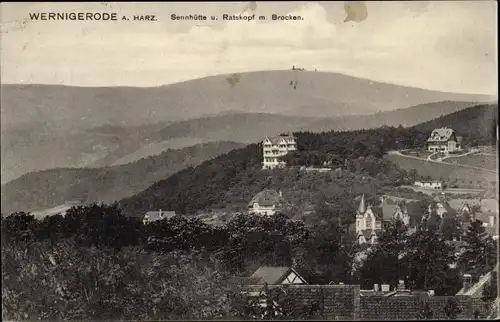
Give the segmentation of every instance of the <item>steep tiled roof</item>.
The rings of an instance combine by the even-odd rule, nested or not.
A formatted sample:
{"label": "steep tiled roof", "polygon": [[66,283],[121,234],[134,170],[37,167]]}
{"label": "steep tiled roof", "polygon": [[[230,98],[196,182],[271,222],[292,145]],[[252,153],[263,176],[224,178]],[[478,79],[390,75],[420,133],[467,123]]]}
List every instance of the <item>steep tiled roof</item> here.
{"label": "steep tiled roof", "polygon": [[363,235],[366,240],[370,239],[373,236],[371,235],[376,235],[377,230],[367,229],[366,229],[361,231]]}
{"label": "steep tiled roof", "polygon": [[249,202],[248,207],[253,207],[253,203],[258,203],[260,207],[261,206],[269,207],[275,205],[276,207],[280,207],[289,205],[287,201],[282,197],[279,194],[279,193],[274,190],[271,190],[267,189],[260,192],[252,198],[253,199]]}
{"label": "steep tiled roof", "polygon": [[499,216],[497,212],[479,212],[481,213],[476,213],[475,216],[476,219],[489,224],[490,220],[490,216],[493,216],[495,225],[497,224],[498,220],[498,216]]}
{"label": "steep tiled roof", "polygon": [[[296,275],[301,276],[293,268],[289,267],[281,267],[261,266],[250,276],[249,281],[252,284],[263,284],[268,283],[266,284],[272,285],[281,283],[284,278],[291,272],[293,271]],[[304,281],[306,280],[301,277]]]}
{"label": "steep tiled roof", "polygon": [[499,205],[497,200],[495,199],[482,199],[481,202],[481,210],[485,212],[498,212],[499,210]]}
{"label": "steep tiled roof", "polygon": [[383,219],[386,220],[390,220],[399,208],[398,204],[392,200],[390,199],[385,199],[382,201],[381,208],[382,206]]}
{"label": "steep tiled roof", "polygon": [[269,139],[273,145],[275,145],[279,144],[280,140],[284,138],[285,139],[292,138],[296,138],[293,135],[289,134],[285,135],[281,135],[269,136],[265,138],[268,139]]}
{"label": "steep tiled roof", "polygon": [[[297,308],[297,316],[303,314],[303,304],[317,304],[317,309],[315,313],[315,317],[309,317],[306,319],[329,320],[359,320],[359,313],[360,309],[359,302],[359,285],[288,285],[284,287],[295,302],[293,306]],[[269,286],[270,290],[284,286]]]}
{"label": "steep tiled roof", "polygon": [[432,319],[439,320],[448,318],[445,312],[444,308],[449,300],[456,300],[460,308],[461,312],[458,314],[457,319],[470,319],[474,317],[474,312],[477,310],[482,317],[486,316],[487,312],[484,305],[481,300],[458,296],[433,296],[429,297],[413,296],[395,296],[391,297],[381,296],[365,296],[360,298],[360,309],[361,307],[360,319],[365,320],[393,320],[424,319],[421,315],[423,309],[423,305],[426,301],[433,314]]}
{"label": "steep tiled roof", "polygon": [[423,208],[420,206],[419,202],[407,202],[404,207],[405,207],[405,209],[410,218],[410,219],[414,219],[420,221],[423,216],[425,213],[425,209],[421,209]]}
{"label": "steep tiled roof", "polygon": [[440,128],[438,129],[434,129],[431,134],[427,141],[430,142],[445,142],[449,140],[453,134],[454,133],[452,129],[446,128]]}
{"label": "steep tiled roof", "polygon": [[480,206],[481,204],[480,200],[478,199],[451,199],[447,202],[450,206],[452,208],[456,211],[461,211],[465,205],[468,205],[470,207],[474,206],[475,205]]}
{"label": "steep tiled roof", "polygon": [[382,207],[371,207],[371,209],[373,213],[376,217],[377,219],[382,220],[384,217],[384,215]]}

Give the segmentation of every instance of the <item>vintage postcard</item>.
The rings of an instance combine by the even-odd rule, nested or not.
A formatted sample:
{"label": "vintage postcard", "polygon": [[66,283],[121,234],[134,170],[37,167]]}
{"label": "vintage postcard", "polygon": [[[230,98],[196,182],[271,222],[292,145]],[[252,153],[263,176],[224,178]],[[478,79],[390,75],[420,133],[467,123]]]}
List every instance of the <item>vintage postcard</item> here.
{"label": "vintage postcard", "polygon": [[499,225],[497,1],[349,1],[245,2],[47,2],[1,3],[1,192],[2,320],[418,320],[499,319]]}

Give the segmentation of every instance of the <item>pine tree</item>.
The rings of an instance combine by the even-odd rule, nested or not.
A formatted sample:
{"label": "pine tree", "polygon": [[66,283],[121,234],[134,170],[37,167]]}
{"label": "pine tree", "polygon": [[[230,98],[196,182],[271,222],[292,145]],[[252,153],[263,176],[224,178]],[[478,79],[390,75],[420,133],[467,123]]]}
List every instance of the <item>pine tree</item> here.
{"label": "pine tree", "polygon": [[407,228],[400,220],[392,221],[388,228],[378,236],[377,243],[370,249],[366,259],[360,269],[361,281],[364,286],[369,286],[382,283],[388,283],[392,285],[396,285],[400,279],[404,279],[405,275],[405,264],[401,259],[406,252],[405,248],[407,235]]}
{"label": "pine tree", "polygon": [[487,233],[480,220],[471,221],[463,240],[468,243],[465,252],[459,257],[458,264],[459,269],[476,277],[491,271],[496,263],[496,245],[493,239]]}
{"label": "pine tree", "polygon": [[448,245],[445,241],[439,230],[429,229],[424,222],[418,227],[416,232],[408,238],[407,253],[405,257],[405,261],[408,266],[408,283],[412,289],[431,289],[435,290],[437,295],[447,295],[453,293],[455,288],[449,286],[450,275],[455,275],[456,273],[449,265],[455,262],[454,248]]}

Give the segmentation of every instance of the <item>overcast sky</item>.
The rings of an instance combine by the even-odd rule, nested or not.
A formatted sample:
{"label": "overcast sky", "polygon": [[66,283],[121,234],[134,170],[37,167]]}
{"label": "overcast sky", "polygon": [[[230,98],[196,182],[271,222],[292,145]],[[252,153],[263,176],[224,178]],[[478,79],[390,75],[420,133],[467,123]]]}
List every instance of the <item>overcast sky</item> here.
{"label": "overcast sky", "polygon": [[[497,62],[496,1],[439,1],[383,2],[367,2],[368,16],[363,22],[344,22],[346,15],[343,2],[291,2],[257,2],[256,15],[269,15],[273,13],[302,15],[303,21],[220,21],[215,22],[171,21],[170,14],[195,14],[216,15],[241,13],[247,3],[65,3],[1,3],[1,77],[3,83],[36,83],[87,86],[157,86],[216,74],[260,70],[290,69],[293,64],[301,67],[341,73],[386,82],[444,91],[497,95]],[[156,14],[157,22],[133,21],[100,22],[92,21],[26,21],[30,12],[115,12],[119,15]]]}

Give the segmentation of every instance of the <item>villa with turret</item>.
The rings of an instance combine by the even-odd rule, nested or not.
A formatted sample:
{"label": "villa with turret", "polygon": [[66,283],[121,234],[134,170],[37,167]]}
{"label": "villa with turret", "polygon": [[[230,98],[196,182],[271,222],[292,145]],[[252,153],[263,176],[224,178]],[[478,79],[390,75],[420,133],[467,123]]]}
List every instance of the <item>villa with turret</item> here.
{"label": "villa with turret", "polygon": [[406,204],[397,204],[388,198],[382,197],[381,205],[376,207],[366,204],[364,195],[362,195],[356,214],[356,235],[359,243],[362,244],[366,243],[371,244],[375,244],[377,237],[377,233],[381,231],[388,226],[391,220],[401,220],[406,226],[410,226],[410,218]]}

